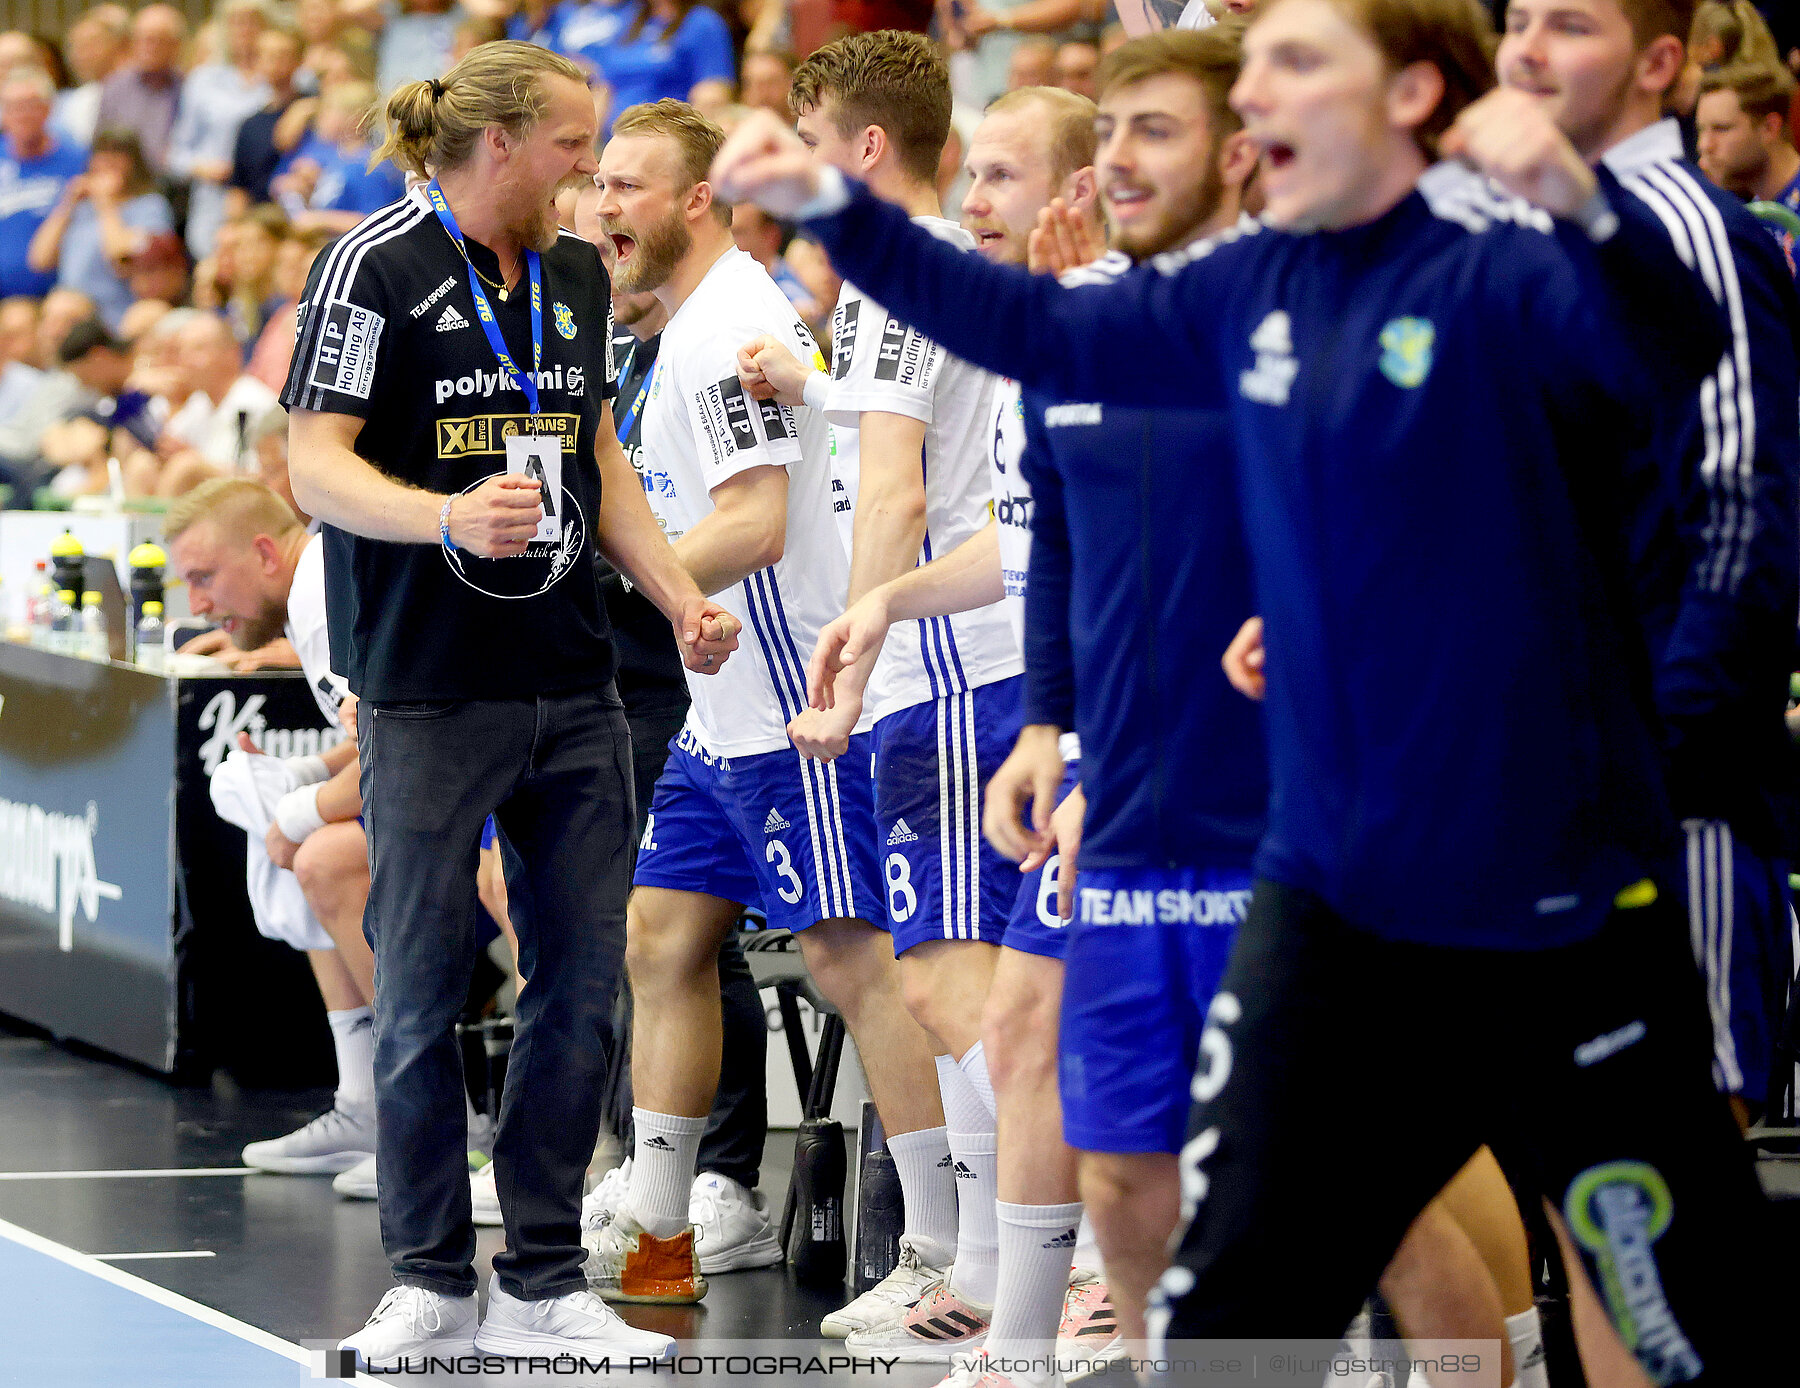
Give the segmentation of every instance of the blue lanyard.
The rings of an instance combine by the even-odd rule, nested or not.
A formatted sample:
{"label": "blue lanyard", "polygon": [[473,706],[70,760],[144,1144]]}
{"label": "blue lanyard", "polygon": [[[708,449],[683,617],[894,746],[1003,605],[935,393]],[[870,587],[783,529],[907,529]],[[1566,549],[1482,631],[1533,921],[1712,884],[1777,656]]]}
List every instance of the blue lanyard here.
{"label": "blue lanyard", "polygon": [[525,252],[529,278],[533,361],[533,370],[529,374],[521,372],[510,357],[491,307],[467,252],[463,235],[436,179],[427,186],[427,194],[441,222],[463,256],[479,320],[501,368],[525,395],[530,415],[539,414],[539,397],[536,379],[542,360],[542,309],[541,258],[535,250]]}
{"label": "blue lanyard", "polygon": [[[623,445],[628,438],[646,399],[660,363],[660,358],[646,374],[645,378],[623,419],[618,422],[618,438]],[[620,384],[628,377],[640,345],[635,342],[619,373]]]}

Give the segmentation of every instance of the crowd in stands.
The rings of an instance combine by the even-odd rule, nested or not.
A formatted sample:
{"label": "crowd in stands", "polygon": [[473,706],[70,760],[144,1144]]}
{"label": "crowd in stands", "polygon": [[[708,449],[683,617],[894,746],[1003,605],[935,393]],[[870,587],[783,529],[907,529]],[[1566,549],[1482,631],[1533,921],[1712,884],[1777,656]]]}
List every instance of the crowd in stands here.
{"label": "crowd in stands", "polygon": [[[964,139],[994,96],[1024,86],[1056,86],[1091,97],[1098,61],[1124,38],[1111,0],[716,0],[338,0],[221,0],[197,28],[175,4],[97,4],[76,16],[58,40],[19,31],[0,32],[0,487],[0,505],[62,505],[85,492],[170,497],[221,471],[242,467],[288,367],[299,295],[313,258],[329,241],[402,193],[405,181],[391,164],[370,165],[383,97],[401,82],[440,75],[474,46],[504,36],[560,50],[589,72],[604,131],[613,114],[638,101],[688,99],[728,129],[756,107],[783,114],[797,56],[853,29],[902,28],[935,33],[950,51],[957,114],[939,179],[946,207],[960,204]],[[1800,50],[1774,38],[1748,0],[1703,4],[1676,104],[1703,169],[1731,192],[1800,209],[1800,159],[1792,144]],[[750,206],[734,215],[736,240],[766,267],[823,339],[841,284],[820,248]],[[1253,0],[1204,0],[1217,14],[1254,8]]]}

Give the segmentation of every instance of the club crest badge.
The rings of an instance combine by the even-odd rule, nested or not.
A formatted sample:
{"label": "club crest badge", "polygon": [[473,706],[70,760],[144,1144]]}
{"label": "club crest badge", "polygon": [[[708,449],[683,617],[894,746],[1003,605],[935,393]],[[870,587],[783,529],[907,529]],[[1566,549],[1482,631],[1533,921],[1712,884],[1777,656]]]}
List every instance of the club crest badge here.
{"label": "club crest badge", "polygon": [[578,332],[574,322],[571,309],[563,302],[554,302],[553,307],[554,327],[565,340],[573,340]]}
{"label": "club crest badge", "polygon": [[1402,317],[1389,321],[1381,330],[1379,342],[1383,350],[1379,365],[1382,372],[1393,384],[1404,389],[1415,388],[1425,380],[1432,367],[1435,330],[1431,321],[1410,317]]}

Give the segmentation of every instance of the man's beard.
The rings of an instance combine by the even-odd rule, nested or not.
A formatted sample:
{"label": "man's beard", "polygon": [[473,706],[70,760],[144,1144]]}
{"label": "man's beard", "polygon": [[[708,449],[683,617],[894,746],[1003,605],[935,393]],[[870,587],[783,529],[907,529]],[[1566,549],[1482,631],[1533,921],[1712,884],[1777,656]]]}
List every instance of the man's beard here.
{"label": "man's beard", "polygon": [[[546,253],[554,247],[560,233],[553,197],[551,207],[546,207],[534,201],[505,230],[524,249]],[[577,175],[561,181],[554,192],[558,195],[567,188],[578,188],[588,181]]]}
{"label": "man's beard", "polygon": [[254,650],[266,645],[283,635],[286,621],[285,607],[269,606],[253,616],[237,616],[235,629],[229,633],[232,644],[240,650]]}
{"label": "man's beard", "polygon": [[615,269],[613,287],[620,293],[641,293],[654,290],[667,283],[682,259],[693,246],[692,233],[678,211],[672,213],[662,221],[635,231],[608,225],[605,230],[632,236],[636,246],[627,260]]}
{"label": "man's beard", "polygon": [[1134,260],[1143,260],[1186,244],[1204,224],[1216,214],[1224,195],[1224,183],[1215,155],[1207,161],[1205,178],[1187,197],[1174,202],[1167,217],[1157,227],[1141,229],[1119,229],[1115,234],[1115,246]]}

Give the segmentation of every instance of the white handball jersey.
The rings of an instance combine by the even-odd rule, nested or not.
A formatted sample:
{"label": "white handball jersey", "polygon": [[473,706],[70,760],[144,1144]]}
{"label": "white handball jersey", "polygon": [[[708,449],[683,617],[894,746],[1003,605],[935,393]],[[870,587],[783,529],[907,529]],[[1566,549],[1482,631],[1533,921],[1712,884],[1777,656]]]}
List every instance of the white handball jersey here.
{"label": "white handball jersey", "polygon": [[318,534],[310,537],[299,559],[288,599],[286,633],[300,660],[304,677],[324,717],[332,727],[341,727],[339,710],[349,691],[346,681],[331,670],[325,591],[324,546]]}
{"label": "white handball jersey", "polygon": [[1025,441],[1021,388],[1016,380],[1000,378],[995,393],[990,442],[991,479],[998,532],[999,557],[1005,593],[1003,603],[1017,646],[1023,652],[1024,606],[1031,542],[1031,488],[1020,467]]}
{"label": "white handball jersey", "polygon": [[[916,419],[926,425],[923,465],[926,499],[926,532],[920,564],[951,551],[988,523],[992,498],[989,434],[996,377],[956,357],[888,312],[846,281],[834,315],[832,375],[826,403],[835,443],[834,465],[854,506],[861,461],[857,427],[862,412],[885,412]],[[870,681],[866,704],[877,717],[1022,673],[1020,648],[999,602],[971,611],[894,625]],[[972,252],[974,236],[944,218],[923,216],[912,219],[934,235]]]}
{"label": "white handball jersey", "polygon": [[849,558],[832,519],[827,431],[819,412],[754,400],[737,379],[737,350],[758,336],[771,333],[802,360],[823,365],[817,346],[783,292],[751,256],[734,248],[721,257],[665,327],[643,418],[643,474],[651,508],[671,541],[677,540],[714,509],[711,490],[752,467],[781,466],[788,472],[786,541],[782,560],[718,594],[721,601],[744,625],[738,650],[715,676],[688,675],[692,702],[685,725],[709,753],[727,758],[788,749],[787,722],[806,706],[805,670],[821,627],[844,610]]}
{"label": "white handball jersey", "polygon": [[1179,17],[1175,27],[1179,30],[1200,30],[1212,27],[1218,23],[1217,17],[1210,11],[1205,0],[1190,0]]}

